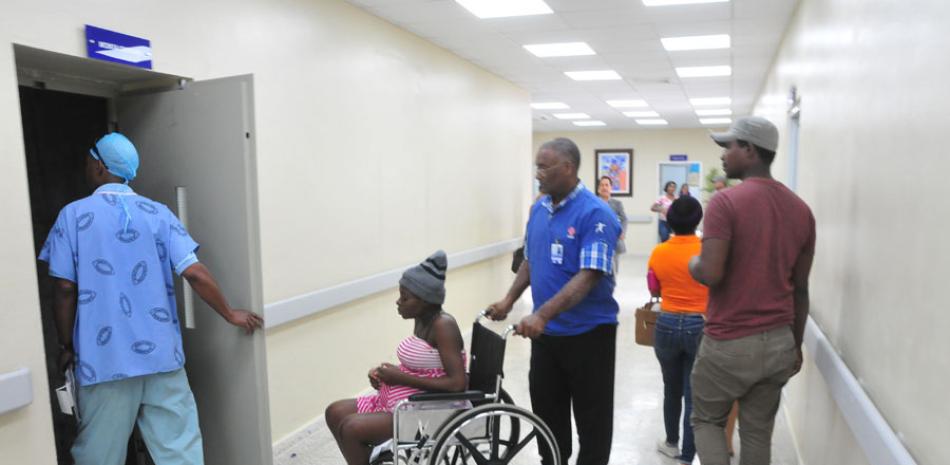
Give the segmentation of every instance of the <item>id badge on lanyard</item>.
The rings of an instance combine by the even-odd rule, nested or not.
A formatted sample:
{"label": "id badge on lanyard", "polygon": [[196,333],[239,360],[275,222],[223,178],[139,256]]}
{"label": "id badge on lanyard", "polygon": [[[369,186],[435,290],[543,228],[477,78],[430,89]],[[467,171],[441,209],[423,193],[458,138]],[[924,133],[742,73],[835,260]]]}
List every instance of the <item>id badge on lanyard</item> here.
{"label": "id badge on lanyard", "polygon": [[551,244],[551,251],[550,256],[552,264],[560,265],[564,263],[563,262],[564,246],[557,240]]}

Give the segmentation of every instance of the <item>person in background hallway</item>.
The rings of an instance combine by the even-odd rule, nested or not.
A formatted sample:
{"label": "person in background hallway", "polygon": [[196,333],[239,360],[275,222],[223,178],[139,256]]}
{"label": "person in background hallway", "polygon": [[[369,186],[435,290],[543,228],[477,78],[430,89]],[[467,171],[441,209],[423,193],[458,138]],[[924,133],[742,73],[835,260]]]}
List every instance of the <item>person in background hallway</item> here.
{"label": "person in background hallway", "polygon": [[619,255],[626,253],[625,241],[625,235],[627,228],[627,217],[625,213],[623,205],[619,200],[611,198],[612,186],[612,181],[610,177],[606,176],[602,176],[598,184],[597,195],[608,204],[617,216],[621,224],[621,233],[617,242],[614,262],[614,268],[613,273],[615,277],[619,269]]}
{"label": "person in background hallway", "polygon": [[726,133],[712,133],[713,140],[725,149],[722,156],[724,170],[729,177],[744,180],[741,184],[721,192],[711,199],[706,214],[701,254],[690,261],[690,271],[694,278],[709,287],[709,302],[704,334],[691,379],[693,398],[692,424],[700,460],[705,465],[726,465],[730,461],[723,428],[734,402],[738,399],[741,430],[740,464],[745,465],[770,464],[771,438],[782,387],[800,369],[802,361],[801,345],[809,307],[808,279],[815,250],[815,220],[808,206],[788,188],[771,177],[770,169],[778,142],[778,130],[768,119],[751,116],[737,119]]}
{"label": "person in background hallway", "polygon": [[728,187],[727,178],[724,176],[720,175],[715,177],[712,179],[714,191],[714,195],[719,192]]}
{"label": "person in background hallway", "polygon": [[689,187],[689,185],[685,183],[680,186],[679,197],[690,197],[691,195]]}
{"label": "person in background hallway", "polygon": [[75,368],[81,422],[71,452],[77,465],[124,465],[129,437],[137,423],[155,464],[203,464],[203,450],[195,402],[184,368],[185,361],[175,299],[173,272],[183,276],[196,293],[228,322],[251,333],[262,326],[262,318],[250,312],[231,308],[210,271],[196,257],[198,246],[168,207],[135,193],[127,183],[135,179],[140,160],[134,145],[120,133],[109,133],[91,148],[84,172],[94,194],[71,203],[62,209],[38,257],[49,264],[49,273],[54,279],[54,311],[61,348],[60,369]]}
{"label": "person in background hallway", "polygon": [[609,460],[612,441],[614,382],[618,304],[613,297],[614,281],[612,261],[622,226],[609,206],[584,187],[577,176],[580,163],[580,152],[572,140],[559,138],[543,144],[536,155],[537,178],[545,195],[531,210],[526,230],[525,259],[506,297],[488,307],[490,317],[497,320],[505,319],[513,305],[530,284],[534,306],[532,314],[523,318],[515,327],[518,334],[532,339],[529,378],[529,390],[533,410],[552,430],[561,453],[562,464],[553,464],[548,450],[541,450],[542,462],[548,465],[565,465],[572,454],[571,410],[573,406],[580,448],[576,465],[606,465]]}
{"label": "person in background hallway", "polygon": [[334,402],[325,410],[325,419],[348,465],[366,465],[369,461],[372,446],[383,442],[393,437],[393,424],[392,411],[399,402],[414,394],[427,391],[460,392],[466,388],[465,355],[461,332],[454,318],[442,309],[445,297],[445,276],[447,261],[445,253],[439,250],[420,264],[405,271],[399,282],[399,297],[396,302],[397,310],[402,319],[414,319],[413,334],[400,343],[395,352],[401,364],[397,366],[387,363],[371,368],[368,374],[369,383],[378,393]]}
{"label": "person in background hallway", "polygon": [[660,242],[664,242],[669,239],[670,231],[667,221],[666,213],[672,202],[676,199],[675,195],[677,184],[672,181],[668,181],[664,186],[664,193],[651,207],[651,211],[659,213],[658,231],[660,238]]}
{"label": "person in background hallway", "polygon": [[[656,246],[648,262],[648,286],[653,297],[662,297],[662,310],[656,322],[654,349],[662,371],[664,386],[664,419],[666,438],[658,442],[658,451],[684,464],[692,463],[695,453],[693,434],[689,421],[692,406],[689,378],[702,334],[708,295],[707,288],[693,279],[689,274],[688,265],[690,259],[701,252],[701,241],[694,233],[702,218],[702,207],[695,198],[686,196],[675,200],[666,215],[674,234],[669,240]],[[682,412],[682,452],[679,448],[679,424]]]}

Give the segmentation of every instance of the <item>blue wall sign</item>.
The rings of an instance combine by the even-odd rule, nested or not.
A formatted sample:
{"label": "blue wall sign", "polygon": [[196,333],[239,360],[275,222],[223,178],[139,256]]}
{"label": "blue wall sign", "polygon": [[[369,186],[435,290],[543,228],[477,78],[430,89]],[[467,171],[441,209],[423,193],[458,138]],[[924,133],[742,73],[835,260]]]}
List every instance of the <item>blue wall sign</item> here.
{"label": "blue wall sign", "polygon": [[688,161],[688,155],[686,154],[671,154],[669,157],[670,161]]}
{"label": "blue wall sign", "polygon": [[86,24],[85,29],[87,52],[87,56],[91,58],[148,69],[152,69],[152,53],[149,40],[107,30]]}

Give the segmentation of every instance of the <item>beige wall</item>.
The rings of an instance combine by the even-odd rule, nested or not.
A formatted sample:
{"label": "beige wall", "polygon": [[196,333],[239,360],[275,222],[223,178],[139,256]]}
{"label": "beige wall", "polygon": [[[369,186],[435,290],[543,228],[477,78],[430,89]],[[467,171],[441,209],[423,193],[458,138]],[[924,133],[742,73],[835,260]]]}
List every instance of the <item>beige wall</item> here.
{"label": "beige wall", "polygon": [[[786,130],[784,98],[792,85],[797,86],[802,100],[799,175],[799,191],[817,215],[818,241],[812,282],[812,314],[883,415],[920,464],[950,464],[950,448],[943,446],[950,435],[950,404],[943,401],[950,378],[950,340],[944,333],[950,322],[941,290],[946,284],[945,264],[950,263],[950,248],[939,237],[950,225],[944,187],[950,161],[946,154],[947,109],[950,99],[945,83],[950,67],[950,33],[945,27],[950,15],[950,3],[943,0],[919,0],[910,9],[905,2],[853,0],[804,0],[788,31],[756,110]],[[790,413],[804,464],[865,463],[815,366],[806,366],[806,375],[794,378],[789,389]],[[778,154],[779,171],[783,174],[784,147]]]}
{"label": "beige wall", "polygon": [[[0,371],[26,364],[36,373],[44,373],[19,109],[11,42],[84,57],[82,26],[88,23],[149,38],[153,44],[155,70],[202,79],[254,73],[261,228],[265,303],[281,300],[418,261],[439,247],[451,253],[520,236],[530,194],[530,115],[527,92],[423,40],[338,0],[230,1],[61,2],[44,0],[5,5],[0,21],[0,148],[0,166],[9,179],[2,185],[4,226],[0,232],[0,277],[4,285],[2,323],[8,335],[0,340]],[[326,370],[338,362],[340,351],[355,353],[353,342],[335,336],[364,332],[368,315],[392,310],[392,296],[377,296],[268,333],[273,435],[277,439],[322,414],[322,403],[349,394],[364,377],[366,359],[376,363],[392,354],[392,341],[407,333],[406,327],[383,319],[373,331],[375,344],[352,358],[352,371]],[[53,452],[44,376],[34,378],[38,402],[18,415],[0,417],[0,449],[20,463],[50,463]],[[473,297],[457,303],[460,312],[469,312],[503,292],[505,271],[496,261],[451,273],[453,295]],[[332,347],[316,341],[341,342]]]}
{"label": "beige wall", "polygon": [[[0,183],[0,198],[5,199],[0,210],[4,219],[0,232],[0,298],[0,326],[4,333],[0,340],[0,373],[5,373],[25,366],[31,370],[34,400],[32,404],[15,412],[0,416],[0,456],[4,463],[54,464],[56,460],[50,408],[36,278],[36,266],[33,255],[33,240],[25,162],[23,155],[22,134],[19,113],[19,102],[13,70],[13,51],[11,46],[0,46],[0,63],[4,64],[0,71],[0,172],[6,173],[4,182]],[[0,36],[8,30],[6,15],[0,19]]]}
{"label": "beige wall", "polygon": [[632,197],[617,197],[623,204],[627,215],[649,215],[653,220],[648,224],[629,224],[626,241],[629,254],[649,255],[657,240],[657,218],[649,209],[659,196],[660,191],[658,166],[659,162],[669,162],[669,154],[687,154],[690,161],[702,162],[703,178],[712,167],[721,167],[720,157],[721,149],[710,140],[708,129],[651,129],[649,130],[548,132],[536,132],[533,136],[533,154],[545,142],[558,137],[566,137],[574,141],[581,151],[582,159],[579,176],[589,189],[595,190],[595,149],[634,149],[633,180],[634,193]]}

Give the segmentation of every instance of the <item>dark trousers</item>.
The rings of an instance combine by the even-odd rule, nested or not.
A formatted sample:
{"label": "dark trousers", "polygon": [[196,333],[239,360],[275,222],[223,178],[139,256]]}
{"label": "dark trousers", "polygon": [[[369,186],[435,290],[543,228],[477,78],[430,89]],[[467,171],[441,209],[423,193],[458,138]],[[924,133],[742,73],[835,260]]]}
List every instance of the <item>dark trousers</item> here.
{"label": "dark trousers", "polygon": [[[601,325],[586,333],[574,336],[552,336],[544,335],[532,342],[529,381],[532,409],[552,430],[561,453],[561,465],[566,465],[572,453],[572,438],[571,409],[573,404],[580,449],[576,465],[606,465],[609,461],[612,439],[616,341],[616,325]],[[553,465],[548,452],[541,449],[542,461],[545,465]]]}

